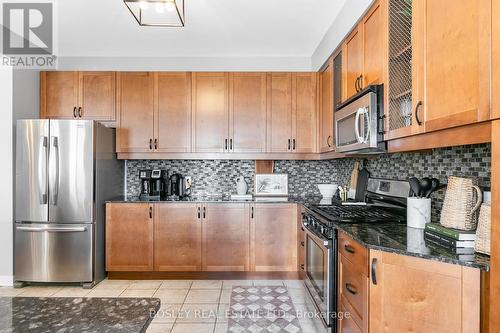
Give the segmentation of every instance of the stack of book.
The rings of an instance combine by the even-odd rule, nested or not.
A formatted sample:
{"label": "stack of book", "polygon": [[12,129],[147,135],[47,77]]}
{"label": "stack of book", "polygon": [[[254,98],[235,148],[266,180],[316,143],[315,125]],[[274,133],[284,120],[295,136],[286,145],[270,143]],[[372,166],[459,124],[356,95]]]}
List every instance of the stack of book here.
{"label": "stack of book", "polygon": [[474,260],[474,247],[476,235],[475,231],[466,231],[444,227],[436,223],[427,223],[424,232],[424,237],[427,245],[441,247],[439,248],[444,248],[456,254],[460,260]]}

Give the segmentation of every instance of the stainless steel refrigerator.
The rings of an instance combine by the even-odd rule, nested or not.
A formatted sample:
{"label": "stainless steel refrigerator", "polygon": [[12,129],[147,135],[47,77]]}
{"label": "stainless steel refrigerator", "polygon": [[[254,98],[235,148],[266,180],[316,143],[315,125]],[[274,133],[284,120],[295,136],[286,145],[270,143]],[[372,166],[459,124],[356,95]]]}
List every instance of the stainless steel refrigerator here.
{"label": "stainless steel refrigerator", "polygon": [[16,286],[29,282],[81,283],[85,287],[90,287],[105,277],[104,262],[104,253],[105,201],[123,193],[124,162],[116,159],[114,130],[91,120],[35,120],[21,120],[17,121],[16,144],[15,225],[14,272]]}

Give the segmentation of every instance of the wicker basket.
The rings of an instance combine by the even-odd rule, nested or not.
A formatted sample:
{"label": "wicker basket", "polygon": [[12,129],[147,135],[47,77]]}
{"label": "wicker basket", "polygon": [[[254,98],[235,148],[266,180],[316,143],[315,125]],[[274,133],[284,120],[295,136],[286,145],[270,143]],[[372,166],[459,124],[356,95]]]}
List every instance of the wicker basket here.
{"label": "wicker basket", "polygon": [[488,204],[483,204],[481,207],[479,217],[478,228],[477,226],[475,245],[475,251],[481,253],[485,254],[490,255],[490,249],[491,227],[491,206]]}
{"label": "wicker basket", "polygon": [[455,177],[451,176],[448,180],[448,184],[441,214],[441,225],[449,228],[453,228],[463,230],[475,230],[477,225],[477,212],[481,205],[482,201],[482,193],[477,185],[476,181],[472,179]]}

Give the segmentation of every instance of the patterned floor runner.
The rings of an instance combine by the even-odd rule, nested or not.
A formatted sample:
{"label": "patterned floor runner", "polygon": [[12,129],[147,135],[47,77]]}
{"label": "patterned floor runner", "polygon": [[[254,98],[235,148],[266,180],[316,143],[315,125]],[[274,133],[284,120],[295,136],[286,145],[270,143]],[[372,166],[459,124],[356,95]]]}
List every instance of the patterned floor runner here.
{"label": "patterned floor runner", "polygon": [[282,286],[234,286],[232,290],[231,297],[230,306],[227,314],[228,318],[228,332],[233,333],[256,333],[261,332],[284,333],[302,333],[296,311],[286,288]]}

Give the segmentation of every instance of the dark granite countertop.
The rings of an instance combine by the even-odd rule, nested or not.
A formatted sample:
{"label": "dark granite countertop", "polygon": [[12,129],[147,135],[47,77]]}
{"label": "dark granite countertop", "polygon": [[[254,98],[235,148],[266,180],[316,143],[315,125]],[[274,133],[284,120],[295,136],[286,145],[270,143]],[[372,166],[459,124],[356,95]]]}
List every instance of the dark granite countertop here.
{"label": "dark granite countertop", "polygon": [[458,255],[447,249],[432,245],[425,242],[423,234],[424,230],[409,227],[405,224],[399,223],[361,223],[351,224],[344,223],[340,224],[334,224],[336,228],[345,233],[366,247],[372,249],[428,259],[442,262],[477,268],[485,271],[489,271],[490,260],[489,256],[477,253],[472,255]]}
{"label": "dark granite countertop", "polygon": [[160,300],[156,298],[46,298],[24,297],[0,297],[0,332],[13,332],[18,333],[25,332],[42,333],[56,332],[119,333],[126,332],[131,333],[136,332],[145,333],[147,328],[152,320],[151,311],[157,311],[160,306]]}
{"label": "dark granite countertop", "polygon": [[321,197],[315,196],[294,197],[290,196],[285,201],[281,198],[268,198],[264,200],[254,197],[250,200],[233,200],[228,196],[217,196],[195,197],[191,197],[185,198],[181,200],[176,201],[168,200],[144,200],[137,196],[119,196],[107,201],[108,202],[117,203],[140,202],[163,203],[176,203],[183,202],[206,203],[256,203],[254,202],[263,203],[294,203],[307,205],[312,204],[317,204],[321,202]]}

